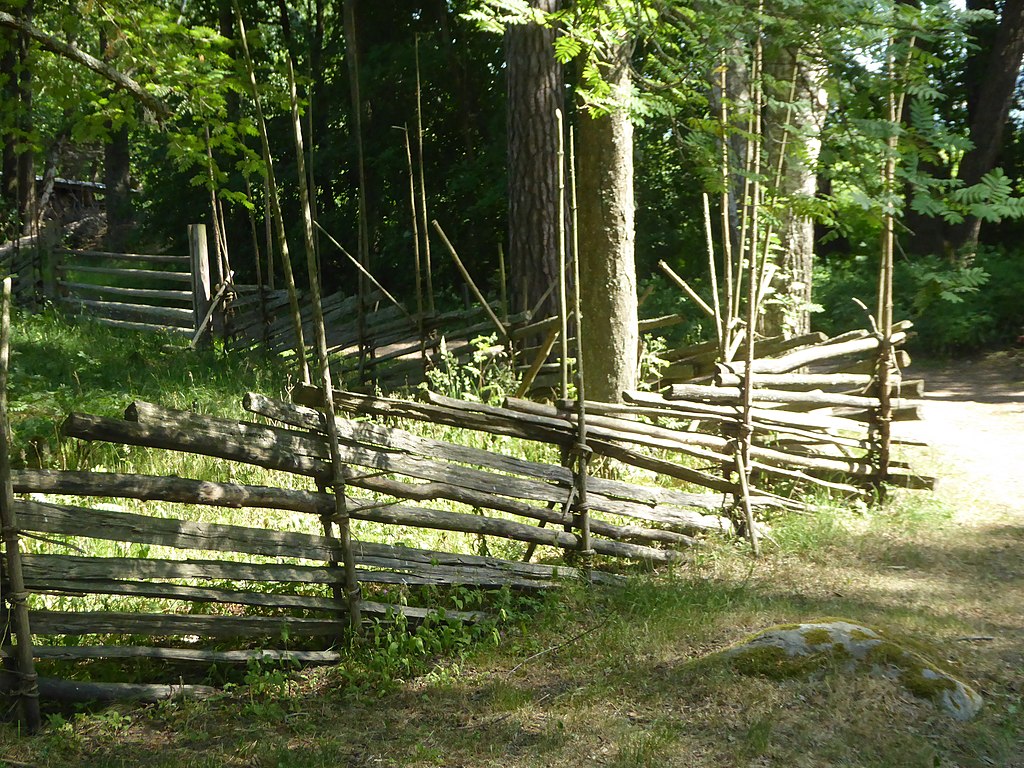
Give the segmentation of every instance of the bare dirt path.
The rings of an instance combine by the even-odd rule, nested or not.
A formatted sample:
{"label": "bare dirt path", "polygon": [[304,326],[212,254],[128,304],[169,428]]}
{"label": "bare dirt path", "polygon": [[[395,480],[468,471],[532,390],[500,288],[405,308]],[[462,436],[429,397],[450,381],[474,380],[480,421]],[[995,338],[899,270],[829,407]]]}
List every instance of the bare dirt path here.
{"label": "bare dirt path", "polygon": [[911,375],[925,378],[926,392],[923,421],[896,425],[893,430],[897,436],[912,436],[926,440],[932,447],[933,472],[940,478],[940,495],[956,504],[956,521],[964,525],[1024,524],[1024,352],[991,353],[981,357],[939,366],[915,366]]}

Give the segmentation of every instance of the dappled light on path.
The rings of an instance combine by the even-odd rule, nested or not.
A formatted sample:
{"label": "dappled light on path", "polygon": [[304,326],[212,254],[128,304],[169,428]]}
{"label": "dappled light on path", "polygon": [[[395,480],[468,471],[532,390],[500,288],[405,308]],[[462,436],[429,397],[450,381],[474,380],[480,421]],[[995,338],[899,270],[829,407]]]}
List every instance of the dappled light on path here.
{"label": "dappled light on path", "polygon": [[894,426],[894,436],[924,439],[930,443],[935,474],[940,478],[943,496],[958,502],[957,521],[966,525],[976,525],[998,520],[1007,515],[1024,522],[1024,354],[995,353],[970,361],[960,361],[941,367],[928,367],[922,372],[926,382],[924,420],[916,423],[899,423]]}

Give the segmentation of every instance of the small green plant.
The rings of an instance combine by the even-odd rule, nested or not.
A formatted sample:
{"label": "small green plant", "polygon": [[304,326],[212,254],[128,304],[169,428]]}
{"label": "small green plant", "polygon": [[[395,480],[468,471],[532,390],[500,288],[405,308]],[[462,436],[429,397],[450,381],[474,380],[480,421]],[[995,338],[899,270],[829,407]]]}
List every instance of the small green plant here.
{"label": "small green plant", "polygon": [[663,357],[670,347],[664,337],[645,334],[642,339],[641,352],[638,364],[638,388],[642,390],[651,390],[656,386],[663,372],[669,366],[669,361]]}
{"label": "small green plant", "polygon": [[258,719],[277,720],[282,718],[291,699],[291,686],[294,670],[292,663],[286,659],[282,661],[253,658],[248,663],[243,680],[245,699],[244,710],[247,715]]}
{"label": "small green plant", "polygon": [[497,344],[497,334],[487,336],[478,336],[470,341],[470,350],[461,350],[459,354],[450,349],[442,336],[438,364],[427,372],[426,388],[449,397],[496,405],[517,389],[518,379],[504,347]]}

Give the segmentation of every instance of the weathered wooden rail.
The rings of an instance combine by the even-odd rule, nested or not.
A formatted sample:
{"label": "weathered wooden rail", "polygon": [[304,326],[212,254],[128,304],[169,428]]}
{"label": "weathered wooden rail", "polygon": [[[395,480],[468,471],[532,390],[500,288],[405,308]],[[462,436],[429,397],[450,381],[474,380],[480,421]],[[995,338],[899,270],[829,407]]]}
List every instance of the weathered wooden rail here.
{"label": "weathered wooden rail", "polygon": [[[18,551],[26,536],[52,541],[46,554],[20,552],[17,568],[27,593],[38,596],[24,618],[34,659],[148,658],[209,663],[272,657],[314,663],[338,660],[330,647],[348,631],[348,602],[338,594],[339,564],[352,557],[363,591],[359,612],[370,620],[401,614],[414,621],[434,615],[438,606],[416,603],[415,595],[404,591],[402,604],[387,595],[421,586],[544,589],[570,578],[611,583],[621,578],[590,566],[553,565],[357,541],[349,553],[329,531],[337,509],[335,495],[325,490],[332,473],[323,412],[250,393],[245,408],[282,426],[213,418],[136,401],[121,420],[73,413],[62,426],[66,437],[188,452],[309,477],[318,490],[220,483],[179,478],[100,473],[22,470],[9,473],[11,492],[33,496],[11,500],[17,535],[6,543],[9,551]],[[344,466],[345,512],[353,521],[450,531],[575,553],[581,543],[572,509],[576,477],[566,467],[518,459],[472,446],[442,441],[378,423],[335,418]],[[646,564],[671,563],[703,533],[730,529],[730,521],[719,515],[721,496],[591,478],[588,486],[593,552],[598,558],[621,558]],[[195,508],[280,510],[282,523],[297,513],[308,517],[308,528],[325,527],[322,533],[205,521]],[[122,598],[150,598],[170,607],[159,613],[96,610],[98,595]],[[525,439],[553,437],[563,443],[572,428],[560,420],[554,432],[509,410],[505,415]],[[138,545],[139,556],[87,556],[75,549],[88,540]],[[81,505],[89,497],[158,502],[135,510]],[[480,614],[448,610],[447,619],[473,620]],[[62,610],[46,609],[45,595],[62,597]],[[50,695],[61,695],[53,682],[46,683]],[[68,610],[64,604],[77,599],[80,609]],[[68,635],[80,638],[73,645],[60,640]],[[286,634],[292,647],[280,644]]]}

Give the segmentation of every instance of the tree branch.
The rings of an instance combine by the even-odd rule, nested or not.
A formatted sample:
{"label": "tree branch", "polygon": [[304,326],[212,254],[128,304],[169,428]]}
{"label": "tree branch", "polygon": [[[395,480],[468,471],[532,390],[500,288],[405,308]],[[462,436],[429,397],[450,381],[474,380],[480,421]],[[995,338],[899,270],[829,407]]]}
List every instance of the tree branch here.
{"label": "tree branch", "polygon": [[45,49],[83,65],[115,84],[125,89],[146,108],[162,120],[170,117],[172,113],[170,109],[164,102],[145,90],[138,82],[73,45],[61,41],[43,32],[28,22],[19,19],[4,11],[0,11],[0,27],[7,27],[22,33],[34,39]]}

